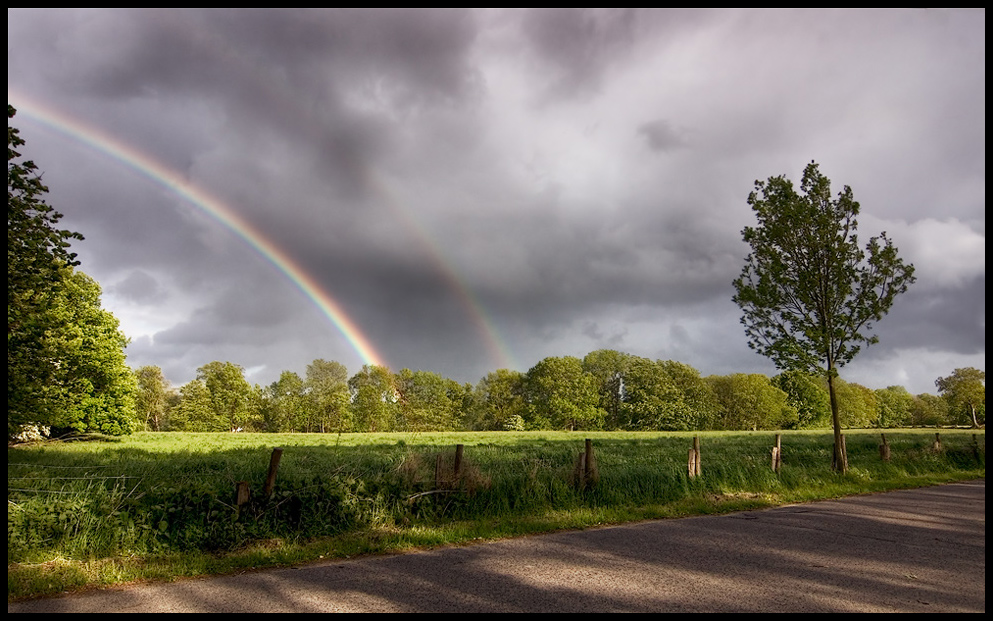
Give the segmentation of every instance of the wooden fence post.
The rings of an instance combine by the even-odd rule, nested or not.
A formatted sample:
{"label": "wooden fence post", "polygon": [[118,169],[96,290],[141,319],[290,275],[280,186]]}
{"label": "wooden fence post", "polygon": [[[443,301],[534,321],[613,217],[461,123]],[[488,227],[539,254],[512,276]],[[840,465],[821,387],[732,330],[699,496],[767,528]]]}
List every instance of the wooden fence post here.
{"label": "wooden fence post", "polygon": [[586,439],[584,445],[584,450],[577,454],[573,472],[573,480],[577,489],[581,491],[591,488],[597,484],[599,480],[599,474],[591,439]]}
{"label": "wooden fence post", "polygon": [[772,469],[777,475],[780,471],[781,463],[781,434],[776,434],[775,439],[775,444],[772,450]]}
{"label": "wooden fence post", "polygon": [[933,445],[933,450],[936,452],[940,452],[942,449],[940,435],[939,433],[935,433],[935,439]]}
{"label": "wooden fence post", "polygon": [[264,489],[264,496],[268,498],[274,489],[276,474],[283,450],[282,448],[275,448],[272,453]]}
{"label": "wooden fence post", "polygon": [[688,475],[690,478],[694,478],[702,474],[701,460],[700,441],[698,436],[693,437],[693,447],[689,450],[688,461]]}
{"label": "wooden fence post", "polygon": [[881,438],[882,442],[879,447],[880,456],[883,462],[889,462],[891,458],[891,450],[887,440],[885,434],[881,434]]}
{"label": "wooden fence post", "polygon": [[239,513],[242,506],[248,503],[250,499],[249,483],[246,481],[240,481],[236,484],[235,497],[235,506]]}

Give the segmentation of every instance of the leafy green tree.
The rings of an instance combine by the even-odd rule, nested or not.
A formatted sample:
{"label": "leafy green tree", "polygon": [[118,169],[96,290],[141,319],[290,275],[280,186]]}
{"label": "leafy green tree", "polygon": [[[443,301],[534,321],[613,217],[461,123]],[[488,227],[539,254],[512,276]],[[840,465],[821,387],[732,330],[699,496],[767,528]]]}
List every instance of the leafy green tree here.
{"label": "leafy green tree", "polygon": [[217,416],[214,410],[210,392],[203,381],[199,379],[194,379],[181,387],[179,392],[180,398],[178,403],[169,411],[169,431],[209,432],[224,431],[228,430],[227,421]]}
{"label": "leafy green tree", "polygon": [[278,379],[262,390],[263,400],[262,408],[259,413],[262,419],[262,425],[265,430],[275,432],[298,431],[311,432],[313,422],[308,414],[309,410],[305,407],[304,382],[297,373],[290,371],[282,371]]}
{"label": "leafy green tree", "polygon": [[878,342],[871,329],[889,311],[896,296],[904,292],[915,281],[913,265],[905,265],[885,232],[870,239],[863,249],[857,237],[857,217],[860,207],[848,185],[832,200],[830,181],[819,172],[817,163],[811,162],[805,169],[799,193],[785,176],[771,177],[765,182],[757,181],[747,200],[758,218],[758,226],[743,229],[743,240],[752,247],[740,277],[734,281],[736,292],[733,299],[743,310],[742,322],[751,347],[771,359],[782,370],[793,369],[822,374],[827,378],[835,440],[834,466],[844,472],[848,468],[841,441],[842,427],[835,386],[837,370],[852,360],[863,346]]}
{"label": "leafy green tree", "polygon": [[77,270],[67,267],[62,284],[53,297],[53,303],[48,312],[54,317],[54,328],[45,335],[42,342],[59,368],[55,379],[59,391],[63,394],[61,413],[55,420],[55,426],[82,432],[91,431],[115,435],[129,434],[143,426],[135,411],[136,380],[126,361],[124,352],[128,339],[120,332],[118,320],[100,305],[101,288],[92,278]]}
{"label": "leafy green tree", "polygon": [[927,393],[923,393],[915,396],[911,409],[911,419],[910,424],[917,426],[941,426],[948,423],[949,413],[948,403],[945,399],[939,396]]}
{"label": "leafy green tree", "polygon": [[737,373],[725,376],[711,376],[707,378],[712,387],[720,405],[719,421],[721,429],[732,430],[766,430],[787,429],[795,427],[798,419],[796,410],[790,403],[786,393],[774,385],[766,375]]}
{"label": "leafy green tree", "polygon": [[945,398],[948,403],[950,413],[955,417],[960,417],[969,420],[974,428],[978,428],[980,424],[980,416],[985,421],[985,372],[971,367],[955,369],[949,377],[939,377],[935,382],[941,396]]}
{"label": "leafy green tree", "polygon": [[624,376],[623,397],[620,407],[622,428],[637,430],[689,430],[692,426],[687,412],[683,406],[680,392],[674,381],[662,370],[658,362],[643,357],[632,357]]}
{"label": "leafy green tree", "polygon": [[900,427],[909,425],[912,419],[912,410],[915,397],[902,386],[896,385],[874,391],[878,410],[878,426],[883,427]]}
{"label": "leafy green tree", "polygon": [[[863,385],[853,382],[849,382],[836,377],[835,381],[837,401],[841,423],[844,427],[857,428],[870,428],[879,426],[879,406],[878,399],[874,391]],[[827,389],[826,378],[822,380],[825,391]]]}
{"label": "leafy green tree", "polygon": [[307,367],[304,388],[306,396],[307,410],[314,418],[317,430],[321,432],[343,432],[350,431],[352,426],[347,368],[339,362],[316,359]]}
{"label": "leafy green tree", "polygon": [[523,397],[525,376],[522,372],[506,369],[499,369],[489,373],[476,384],[472,404],[472,413],[467,425],[472,430],[523,430],[528,412]]}
{"label": "leafy green tree", "polygon": [[197,369],[197,379],[202,381],[210,395],[210,400],[215,418],[224,423],[229,431],[243,428],[250,425],[252,397],[252,387],[244,376],[244,371],[241,366],[230,362],[213,361]]}
{"label": "leafy green tree", "polygon": [[134,373],[137,381],[136,408],[138,419],[143,421],[146,429],[154,431],[160,431],[164,429],[169,395],[171,388],[160,367],[151,365],[139,367]]}
{"label": "leafy green tree", "polygon": [[599,399],[599,405],[606,413],[606,427],[610,429],[621,429],[626,425],[621,419],[621,404],[623,400],[624,384],[625,378],[634,356],[614,350],[601,349],[588,353],[583,360],[583,370],[594,378],[598,387]]}
{"label": "leafy green tree", "polygon": [[713,424],[717,419],[719,411],[719,404],[710,384],[700,375],[699,371],[690,365],[672,360],[658,362],[659,367],[672,381],[680,393],[680,397],[687,415],[687,422],[690,429],[706,429],[713,428]]}
{"label": "leafy green tree", "polygon": [[831,408],[829,396],[826,389],[819,384],[814,377],[805,372],[796,370],[787,370],[771,379],[773,384],[787,394],[788,402],[797,412],[797,429],[825,428],[831,426]]}
{"label": "leafy green tree", "polygon": [[396,423],[397,397],[393,375],[387,367],[378,365],[364,365],[362,369],[349,379],[348,384],[351,396],[352,414],[355,430],[361,432],[383,432],[392,431]]}
{"label": "leafy green tree", "polygon": [[527,372],[525,382],[525,400],[528,405],[528,426],[535,429],[547,428],[551,429],[580,430],[598,429],[602,427],[605,413],[599,406],[599,396],[595,378],[583,371],[581,360],[574,356],[544,358]]}
{"label": "leafy green tree", "polygon": [[460,396],[461,386],[456,382],[431,371],[413,371],[404,368],[396,375],[394,384],[397,394],[397,430],[413,432],[422,431],[452,431],[461,427],[462,403]]}
{"label": "leafy green tree", "polygon": [[[8,431],[11,436],[24,424],[52,425],[64,409],[61,374],[64,367],[53,356],[45,336],[62,328],[58,315],[51,312],[56,292],[63,287],[68,268],[79,264],[69,249],[71,240],[83,238],[77,233],[60,229],[57,225],[62,216],[44,201],[44,197],[48,192],[33,161],[21,159],[19,148],[25,144],[18,131],[8,122]],[[8,121],[15,116],[16,110],[8,104]]]}

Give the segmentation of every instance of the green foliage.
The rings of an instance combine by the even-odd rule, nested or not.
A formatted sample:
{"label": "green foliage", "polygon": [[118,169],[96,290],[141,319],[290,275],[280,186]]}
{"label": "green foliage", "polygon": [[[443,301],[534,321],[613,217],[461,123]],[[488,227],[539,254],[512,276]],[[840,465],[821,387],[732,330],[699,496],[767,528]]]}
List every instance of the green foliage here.
{"label": "green foliage", "polygon": [[309,432],[313,430],[312,426],[313,420],[311,408],[305,402],[304,381],[296,373],[289,371],[283,371],[277,381],[261,391],[263,403],[258,413],[263,429],[270,432],[303,431]]}
{"label": "green foliage", "polygon": [[462,387],[459,383],[429,371],[413,371],[403,368],[395,377],[394,382],[397,398],[397,416],[396,429],[409,432],[428,431],[451,431],[461,428],[463,415]]}
{"label": "green foliage", "polygon": [[682,396],[676,384],[662,368],[660,363],[645,358],[635,357],[629,363],[627,371],[623,378],[623,397],[620,406],[620,420],[624,428],[643,430],[653,429],[662,430],[690,430],[693,426],[693,412],[683,403]]}
{"label": "green foliage", "polygon": [[829,180],[819,172],[818,165],[812,161],[805,169],[799,193],[785,176],[771,177],[765,182],[757,181],[747,200],[758,220],[758,226],[743,229],[743,240],[752,247],[739,278],[734,281],[736,292],[733,299],[743,310],[742,322],[751,348],[772,359],[779,368],[827,375],[837,450],[835,461],[843,471],[846,467],[839,440],[841,427],[833,381],[838,369],[852,360],[863,346],[877,342],[872,325],[888,313],[896,296],[904,292],[915,281],[913,265],[905,265],[885,232],[869,239],[863,250],[857,235],[859,207],[848,185],[833,200]]}
{"label": "green foliage", "polygon": [[474,389],[471,419],[468,423],[469,428],[476,431],[516,430],[523,431],[527,412],[524,400],[524,374],[514,370],[500,369],[488,374],[478,382]]}
{"label": "green foliage", "polygon": [[771,379],[774,385],[785,392],[789,403],[797,411],[797,419],[796,428],[805,429],[828,428],[831,424],[831,408],[829,396],[824,386],[814,377],[802,371],[790,370],[779,374]]}
{"label": "green foliage", "polygon": [[169,431],[189,431],[193,432],[224,431],[228,430],[225,421],[216,417],[212,405],[210,393],[203,381],[195,378],[180,388],[180,401],[176,406],[170,409],[168,427]]}
{"label": "green foliage", "polygon": [[242,367],[233,363],[213,361],[197,369],[197,379],[203,383],[208,392],[215,421],[213,426],[225,425],[229,431],[247,427],[252,421],[250,406],[253,400],[252,394],[253,389],[244,376],[244,371]]}
{"label": "green foliage", "polygon": [[735,280],[735,301],[744,311],[742,319],[751,347],[772,359],[780,369],[802,369],[812,373],[843,366],[857,355],[862,346],[877,342],[870,330],[889,310],[895,298],[915,281],[913,265],[905,265],[885,232],[871,238],[863,250],[857,236],[859,206],[848,185],[832,200],[830,181],[819,172],[817,163],[810,163],[804,171],[800,194],[783,175],[756,182],[748,201],[758,219],[758,226],[744,228],[743,239],[752,247],[740,277]]}
{"label": "green foliage", "polygon": [[686,430],[708,428],[714,421],[719,407],[710,386],[700,376],[698,371],[690,366],[673,361],[654,361],[631,355],[626,361],[620,383],[621,395],[618,420],[621,429],[654,430]]}
{"label": "green foliage", "polygon": [[961,421],[968,421],[974,427],[979,427],[981,418],[985,423],[985,372],[971,367],[955,369],[949,377],[939,377],[935,383],[940,393],[948,402],[950,415]]}
{"label": "green foliage", "polygon": [[720,405],[710,384],[700,375],[699,371],[687,364],[670,360],[658,362],[661,370],[666,373],[679,391],[681,400],[685,407],[689,412],[688,421],[691,429],[714,429],[719,416]]}
{"label": "green foliage", "polygon": [[376,365],[364,365],[361,371],[352,376],[348,382],[351,395],[352,415],[355,430],[365,432],[383,432],[393,430],[397,415],[397,394],[394,384],[394,376],[387,367]]}
{"label": "green foliage", "polygon": [[787,429],[796,427],[798,420],[797,410],[789,403],[788,395],[773,384],[769,378],[760,374],[732,374],[725,376],[711,376],[707,378],[720,405],[718,420],[719,428],[729,430],[768,430]]}
{"label": "green foliage", "polygon": [[621,404],[623,397],[623,386],[632,362],[636,357],[619,351],[603,349],[588,353],[583,360],[583,370],[594,378],[598,387],[600,407],[606,412],[605,426],[610,429],[621,429],[627,427],[630,421],[622,421]]}
{"label": "green foliage", "polygon": [[875,393],[878,410],[878,426],[883,427],[905,427],[910,425],[912,421],[912,411],[915,397],[902,386],[890,386],[883,389],[876,389]]}
{"label": "green foliage", "polygon": [[834,378],[839,415],[843,426],[854,428],[869,428],[879,426],[880,422],[879,416],[880,412],[878,400],[875,392],[867,387],[857,383],[844,381],[840,378]]}
{"label": "green foliage", "polygon": [[135,412],[136,379],[126,364],[124,350],[128,340],[119,330],[119,321],[100,306],[100,287],[94,280],[79,271],[72,270],[64,276],[63,286],[55,293],[52,311],[62,328],[46,335],[45,343],[59,365],[58,386],[63,396],[62,415],[53,420],[54,426],[74,429],[78,432],[96,432],[114,435],[128,434],[141,428],[143,424]]}
{"label": "green foliage", "polygon": [[563,430],[598,429],[602,427],[605,413],[599,406],[599,396],[595,379],[583,371],[582,363],[577,357],[549,357],[540,361],[527,372],[524,384],[525,400],[528,406],[528,424],[531,429],[552,429]]}
{"label": "green foliage", "polygon": [[159,431],[165,429],[168,401],[171,389],[161,369],[157,366],[148,365],[139,368],[135,372],[138,387],[136,395],[136,412],[138,420],[142,420],[146,430]]}
{"label": "green foliage", "polygon": [[347,369],[339,362],[316,359],[307,367],[304,385],[305,405],[308,416],[307,429],[313,428],[321,432],[342,432],[352,430],[352,418],[349,403],[350,399]]}
{"label": "green foliage", "polygon": [[[24,425],[40,425],[82,432],[128,434],[140,427],[135,410],[136,379],[125,364],[126,337],[120,332],[118,319],[101,307],[99,284],[75,268],[78,263],[69,249],[71,239],[83,239],[79,234],[56,228],[62,216],[43,200],[47,191],[32,160],[21,161],[18,150],[24,143],[17,129],[8,125],[8,434],[12,436]],[[8,120],[17,112],[8,104]]]}
{"label": "green foliage", "polygon": [[946,400],[938,396],[924,393],[914,397],[913,403],[911,407],[911,419],[910,424],[914,426],[939,426],[947,424],[949,419],[948,410],[948,404]]}

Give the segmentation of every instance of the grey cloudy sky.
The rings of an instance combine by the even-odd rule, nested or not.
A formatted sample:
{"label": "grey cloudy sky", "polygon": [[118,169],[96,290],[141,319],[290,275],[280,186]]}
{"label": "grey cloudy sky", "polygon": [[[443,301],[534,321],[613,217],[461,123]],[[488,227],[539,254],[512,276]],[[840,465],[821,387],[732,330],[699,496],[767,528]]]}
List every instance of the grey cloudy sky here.
{"label": "grey cloudy sky", "polygon": [[[740,230],[755,221],[745,200],[755,181],[783,173],[798,183],[806,162],[816,160],[837,191],[849,184],[862,207],[859,231],[865,239],[884,230],[917,270],[918,281],[878,326],[879,340],[841,374],[874,389],[899,383],[915,393],[935,392],[934,379],[962,366],[985,368],[985,12],[980,10],[801,11],[365,10],[8,10],[8,102],[19,109],[13,122],[28,142],[23,152],[39,165],[64,224],[87,238],[73,247],[130,339],[129,364],[161,366],[174,384],[186,383],[207,361],[226,360],[245,366],[251,382],[269,383],[284,369],[301,373],[314,358],[339,360],[353,373],[373,357],[392,367],[431,370],[467,383],[503,366],[525,371],[546,356],[579,355],[603,348],[691,364],[704,374],[777,371],[748,348],[731,287],[747,253]],[[331,317],[312,298],[322,296],[342,314]],[[295,265],[288,273],[272,262],[277,254]],[[311,279],[308,292],[293,279]]]}

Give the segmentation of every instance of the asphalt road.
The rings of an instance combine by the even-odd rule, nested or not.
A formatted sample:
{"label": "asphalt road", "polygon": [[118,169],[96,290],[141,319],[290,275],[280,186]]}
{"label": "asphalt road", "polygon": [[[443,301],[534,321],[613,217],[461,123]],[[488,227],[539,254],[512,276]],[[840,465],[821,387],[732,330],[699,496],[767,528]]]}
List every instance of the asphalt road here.
{"label": "asphalt road", "polygon": [[8,612],[753,612],[985,612],[985,480],[724,515],[657,521],[391,556],[365,558],[216,578],[116,588],[57,598],[8,604]]}

